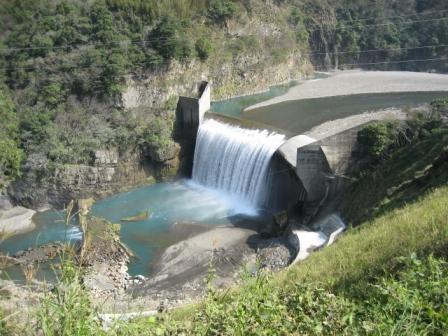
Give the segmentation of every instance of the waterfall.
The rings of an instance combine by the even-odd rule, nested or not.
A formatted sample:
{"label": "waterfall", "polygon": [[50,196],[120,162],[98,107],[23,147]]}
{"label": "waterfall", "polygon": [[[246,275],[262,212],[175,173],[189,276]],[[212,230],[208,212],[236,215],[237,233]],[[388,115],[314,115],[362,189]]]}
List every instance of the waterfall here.
{"label": "waterfall", "polygon": [[271,158],[280,145],[284,142],[284,136],[264,130],[258,130],[246,129],[226,124],[210,119],[201,124],[198,133],[194,157],[192,178],[194,182],[209,189],[213,189],[244,203],[256,210],[264,205],[267,189],[267,172]]}

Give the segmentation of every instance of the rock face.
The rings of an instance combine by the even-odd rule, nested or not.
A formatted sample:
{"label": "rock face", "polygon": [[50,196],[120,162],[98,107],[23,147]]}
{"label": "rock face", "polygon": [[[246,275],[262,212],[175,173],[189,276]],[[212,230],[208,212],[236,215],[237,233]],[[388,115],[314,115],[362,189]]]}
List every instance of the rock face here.
{"label": "rock face", "polygon": [[302,55],[298,52],[290,54],[285,61],[277,64],[268,64],[260,71],[260,67],[253,67],[252,65],[261,65],[267,62],[263,55],[249,55],[236,58],[231,62],[215,64],[193,60],[188,63],[180,63],[173,61],[167,70],[161,73],[149,74],[147,78],[138,80],[128,79],[127,88],[122,95],[122,103],[124,108],[137,108],[142,106],[151,107],[160,107],[160,103],[167,101],[174,96],[184,95],[189,96],[196,91],[196,83],[209,79],[212,86],[212,100],[218,100],[233,96],[266,90],[269,86],[299,78],[308,72],[312,72],[311,66],[304,64]]}
{"label": "rock face", "polygon": [[288,214],[287,211],[280,211],[282,212],[275,213],[273,216],[271,221],[267,223],[266,224],[261,231],[262,236],[266,238],[278,237],[278,236],[282,235],[288,226],[289,222]]}
{"label": "rock face", "polygon": [[8,210],[12,208],[13,206],[8,196],[4,195],[0,195],[0,211],[3,210]]}
{"label": "rock face", "polygon": [[31,231],[35,228],[35,224],[32,222],[32,218],[36,211],[22,207],[14,207],[7,210],[0,211],[0,233],[9,236],[27,232]]}
{"label": "rock face", "polygon": [[[143,183],[149,178],[162,180],[177,174],[181,170],[187,172],[191,169],[192,150],[186,149],[193,146],[188,145],[181,148],[173,142],[165,146],[144,149],[128,153],[120,153],[116,150],[93,150],[91,163],[84,165],[53,165],[44,156],[34,155],[29,156],[23,168],[23,176],[9,186],[8,193],[15,203],[34,208],[53,206],[60,207],[72,199],[93,197],[97,198],[128,189],[133,186]],[[122,94],[118,108],[124,108],[131,113],[143,113],[143,120],[148,121],[157,116],[167,120],[166,111],[172,111],[179,95],[190,95],[199,81],[210,79],[213,89],[213,100],[232,96],[265,90],[271,85],[299,78],[312,71],[311,66],[306,64],[300,52],[296,51],[287,56],[285,60],[272,65],[272,59],[259,55],[242,55],[229,61],[217,62],[204,62],[194,59],[187,63],[174,61],[163,71],[148,72],[144,77],[128,77],[127,86]],[[263,35],[272,29],[271,25],[256,21],[248,23],[243,27],[235,26],[232,30],[236,32],[252,32]]]}
{"label": "rock face", "polygon": [[62,165],[51,166],[45,157],[30,156],[23,167],[24,173],[21,179],[11,184],[8,189],[9,196],[17,203],[32,208],[39,208],[51,206],[60,207],[74,199],[87,198],[91,197],[100,198],[155,179],[167,174],[177,175],[179,164],[175,157],[166,163],[162,162],[153,163],[141,152],[120,153],[116,150],[104,150],[92,152],[92,163],[88,165]]}

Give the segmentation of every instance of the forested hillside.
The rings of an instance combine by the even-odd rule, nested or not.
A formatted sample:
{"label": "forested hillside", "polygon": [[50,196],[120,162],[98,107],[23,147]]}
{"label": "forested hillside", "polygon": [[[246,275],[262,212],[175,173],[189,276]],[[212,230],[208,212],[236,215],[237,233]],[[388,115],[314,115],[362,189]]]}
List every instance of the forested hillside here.
{"label": "forested hillside", "polygon": [[[317,70],[335,68],[349,68],[357,64],[367,67],[409,70],[447,70],[448,62],[442,59],[448,49],[448,2],[441,0],[408,0],[392,1],[280,0],[274,1],[252,0],[185,0],[157,1],[153,0],[37,1],[2,0],[1,4],[0,67],[1,88],[0,103],[0,118],[5,121],[0,128],[0,180],[3,185],[20,175],[22,163],[26,162],[27,171],[41,167],[44,174],[59,165],[76,164],[92,165],[92,151],[116,148],[121,154],[127,151],[142,152],[149,161],[157,163],[173,157],[176,148],[172,138],[174,110],[177,94],[185,94],[196,78],[190,78],[190,73],[201,73],[215,84],[216,98],[252,90],[261,81],[274,85],[271,73],[286,64],[296,71],[287,70],[281,79],[308,71],[310,60]],[[123,102],[123,94],[130,82],[147,81],[149,89],[166,93],[152,96],[151,106],[131,112]]]}

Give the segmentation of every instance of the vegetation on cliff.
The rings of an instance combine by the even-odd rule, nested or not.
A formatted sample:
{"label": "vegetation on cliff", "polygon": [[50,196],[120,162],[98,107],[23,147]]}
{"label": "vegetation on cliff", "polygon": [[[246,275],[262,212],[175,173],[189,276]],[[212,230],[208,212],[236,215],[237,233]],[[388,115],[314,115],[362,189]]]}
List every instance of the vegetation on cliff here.
{"label": "vegetation on cliff", "polygon": [[23,152],[19,146],[18,119],[15,110],[15,106],[11,98],[10,99],[8,89],[0,87],[0,119],[2,122],[0,125],[0,190],[2,189],[3,185],[20,174],[20,167],[23,156]]}
{"label": "vegetation on cliff", "polygon": [[[404,0],[393,2],[337,1],[283,0],[268,4],[260,0],[243,1],[227,0],[130,1],[126,0],[59,1],[2,1],[0,17],[4,26],[0,35],[0,77],[7,87],[2,90],[2,100],[9,92],[15,106],[14,113],[18,124],[15,137],[0,144],[6,148],[0,167],[4,175],[15,176],[23,151],[32,166],[43,161],[60,164],[91,164],[93,151],[99,149],[118,148],[122,151],[149,147],[156,149],[146,153],[167,152],[172,148],[173,104],[161,100],[139,112],[124,109],[121,95],[129,79],[140,80],[166,72],[174,66],[203,63],[208,67],[219,68],[237,62],[245,64],[243,72],[233,74],[231,79],[224,79],[216,91],[231,94],[241,89],[229,82],[246,78],[246,71],[256,72],[286,61],[291,54],[304,64],[310,58],[317,67],[359,63],[390,62],[402,70],[446,69],[446,62],[406,62],[410,59],[439,58],[447,52],[448,21],[444,15],[448,10],[445,0],[413,1]],[[166,80],[167,89],[183,81],[181,73],[174,84]],[[154,128],[164,130],[153,137]]]}
{"label": "vegetation on cliff", "polygon": [[439,100],[432,103],[432,108],[430,112],[415,112],[413,117],[403,123],[379,122],[368,125],[359,132],[360,144],[364,155],[370,155],[374,158],[366,168],[361,172],[357,182],[352,185],[350,191],[341,204],[341,210],[344,217],[351,225],[355,226],[366,219],[394,209],[414,200],[432,188],[446,184],[448,167],[448,128],[443,125],[440,111],[446,108],[445,100]]}

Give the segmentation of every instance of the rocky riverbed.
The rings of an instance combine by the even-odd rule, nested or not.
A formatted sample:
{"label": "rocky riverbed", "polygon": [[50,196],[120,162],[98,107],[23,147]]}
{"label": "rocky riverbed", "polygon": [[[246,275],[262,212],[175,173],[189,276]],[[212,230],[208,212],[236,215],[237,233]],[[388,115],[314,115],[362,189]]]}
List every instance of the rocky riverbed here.
{"label": "rocky riverbed", "polygon": [[[266,223],[250,221],[235,222],[233,226],[224,226],[201,232],[166,249],[154,267],[153,276],[130,276],[127,272],[127,266],[134,256],[130,250],[122,244],[119,238],[119,226],[87,214],[88,229],[85,234],[85,242],[73,247],[76,262],[83,265],[83,284],[90,294],[93,303],[109,320],[129,316],[133,313],[152,313],[169,309],[195,302],[205,295],[207,287],[206,283],[211,271],[214,275],[212,283],[216,288],[223,289],[234,286],[241,281],[243,273],[254,274],[261,268],[271,271],[277,271],[286,267],[296,260],[298,255],[304,255],[333,241],[344,230],[343,223],[332,219],[320,221],[318,225],[297,231],[297,224],[291,223],[296,229],[284,231],[289,226],[286,216],[278,216],[273,221],[271,233],[266,231]],[[19,309],[30,316],[30,307],[35,306],[52,285],[34,281],[22,286],[11,281],[0,280],[0,288],[8,293],[6,300],[0,300],[0,306],[6,313]],[[52,243],[37,248],[18,252],[10,258],[12,262],[19,264],[37,264],[48,261],[64,251],[65,245],[58,243]],[[304,241],[308,237],[302,233],[312,231],[324,238],[318,245]],[[278,235],[280,231],[285,233],[275,237],[269,237],[270,233]],[[283,230],[276,228],[281,223]],[[278,223],[280,217],[283,222]]]}

